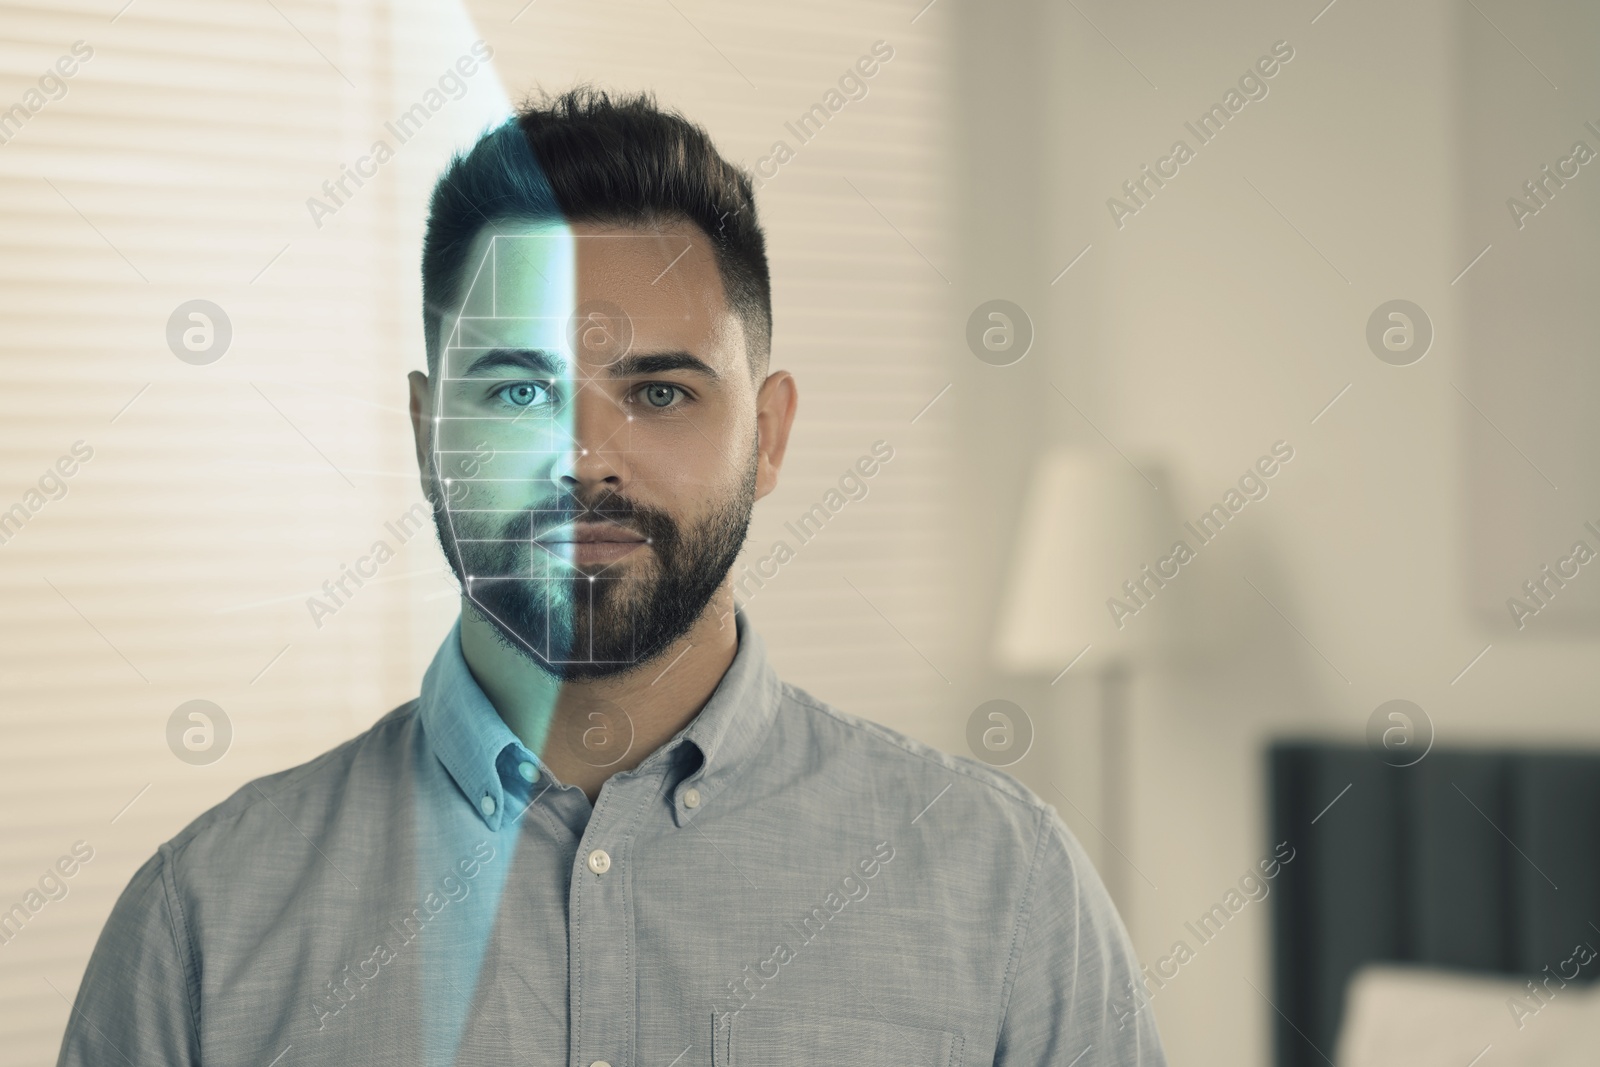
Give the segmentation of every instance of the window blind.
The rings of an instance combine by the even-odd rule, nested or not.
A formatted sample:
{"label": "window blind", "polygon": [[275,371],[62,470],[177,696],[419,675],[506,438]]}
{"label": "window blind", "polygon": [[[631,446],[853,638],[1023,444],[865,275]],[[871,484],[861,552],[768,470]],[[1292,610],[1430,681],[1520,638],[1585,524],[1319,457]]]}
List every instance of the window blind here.
{"label": "window blind", "polygon": [[[19,1062],[51,1062],[82,968],[114,898],[156,845],[249,779],[315,757],[415,694],[422,670],[454,614],[456,592],[430,534],[399,537],[418,500],[402,374],[422,364],[417,263],[426,193],[444,160],[533,85],[648,88],[709,129],[726,155],[764,174],[760,198],[774,271],[775,364],[798,374],[802,408],[779,490],[760,504],[742,561],[744,600],[784,676],[849,711],[917,733],[947,708],[951,555],[943,318],[954,275],[946,207],[942,13],[877,2],[756,11],[734,3],[630,2],[601,6],[473,0],[462,7],[411,0],[134,1],[0,2],[0,108],[22,100],[79,40],[94,53],[10,131],[0,118],[1,329],[0,513],[19,502],[27,514],[1,541],[0,710],[10,741],[0,756],[0,911],[22,902],[27,918],[0,947],[0,1037]],[[313,616],[306,602],[382,542],[394,551],[333,613]],[[434,109],[427,95],[480,38],[495,57]],[[61,900],[29,896],[63,856],[75,860]],[[403,142],[387,127],[422,102],[428,113]],[[220,357],[207,362],[223,322],[193,300],[220,307],[232,336]],[[386,137],[394,155],[378,163],[373,142]],[[779,540],[794,551],[780,566],[770,560]]]}

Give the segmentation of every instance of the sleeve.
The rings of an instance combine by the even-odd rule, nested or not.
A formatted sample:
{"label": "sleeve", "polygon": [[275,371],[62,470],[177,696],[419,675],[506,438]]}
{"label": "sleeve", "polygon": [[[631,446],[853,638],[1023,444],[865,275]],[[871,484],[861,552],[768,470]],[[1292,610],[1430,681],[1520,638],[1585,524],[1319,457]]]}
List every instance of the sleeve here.
{"label": "sleeve", "polygon": [[1166,1062],[1129,937],[1101,880],[1082,849],[1052,808],[1043,816],[1012,952],[1014,974],[1001,1024],[994,1064],[998,1067],[1163,1067]]}
{"label": "sleeve", "polygon": [[92,953],[69,1018],[57,1067],[101,1067],[108,1064],[161,1064],[170,1067],[198,1067],[200,1060],[192,960],[175,904],[176,894],[170,875],[170,859],[164,847],[136,873],[116,903]]}

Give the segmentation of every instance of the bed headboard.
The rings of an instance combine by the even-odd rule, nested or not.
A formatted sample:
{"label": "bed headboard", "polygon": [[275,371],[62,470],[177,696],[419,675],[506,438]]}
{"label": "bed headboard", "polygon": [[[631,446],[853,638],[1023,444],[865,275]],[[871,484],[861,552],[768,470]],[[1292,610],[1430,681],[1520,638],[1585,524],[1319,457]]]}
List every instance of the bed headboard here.
{"label": "bed headboard", "polygon": [[1288,840],[1298,851],[1274,886],[1273,991],[1277,1067],[1322,1067],[1333,1054],[1346,982],[1357,968],[1371,961],[1397,961],[1515,975],[1532,974],[1566,959],[1580,940],[1600,943],[1600,753],[1434,749],[1414,767],[1393,769],[1364,746],[1282,741],[1269,749],[1272,844]]}

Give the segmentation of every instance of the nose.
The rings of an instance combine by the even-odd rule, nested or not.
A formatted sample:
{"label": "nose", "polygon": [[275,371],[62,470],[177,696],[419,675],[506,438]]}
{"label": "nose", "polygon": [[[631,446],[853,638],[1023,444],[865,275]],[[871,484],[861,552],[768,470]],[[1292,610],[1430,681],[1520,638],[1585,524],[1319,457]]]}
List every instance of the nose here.
{"label": "nose", "polygon": [[578,388],[569,410],[571,443],[558,458],[551,478],[563,489],[587,499],[599,491],[621,492],[628,479],[629,420],[625,412],[600,383],[585,383]]}

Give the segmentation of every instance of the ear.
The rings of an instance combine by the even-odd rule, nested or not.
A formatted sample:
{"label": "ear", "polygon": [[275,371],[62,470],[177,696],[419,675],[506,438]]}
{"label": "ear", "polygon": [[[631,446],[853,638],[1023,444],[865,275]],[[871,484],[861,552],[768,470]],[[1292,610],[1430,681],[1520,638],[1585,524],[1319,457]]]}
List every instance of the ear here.
{"label": "ear", "polygon": [[427,375],[419,371],[411,371],[408,376],[410,398],[409,411],[412,424],[417,462],[423,494],[428,497],[430,490],[428,458],[432,450],[432,440],[434,425],[430,413],[434,410],[431,392],[431,382]]}
{"label": "ear", "polygon": [[788,371],[778,371],[769,375],[759,389],[757,399],[758,466],[756,492],[756,499],[764,497],[776,487],[798,403],[797,387],[793,377]]}

